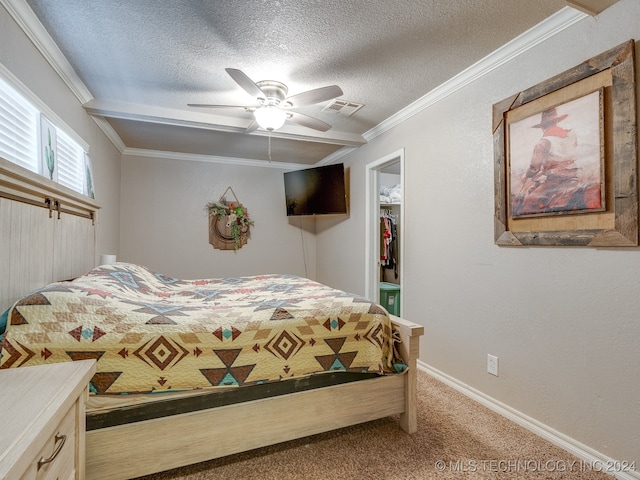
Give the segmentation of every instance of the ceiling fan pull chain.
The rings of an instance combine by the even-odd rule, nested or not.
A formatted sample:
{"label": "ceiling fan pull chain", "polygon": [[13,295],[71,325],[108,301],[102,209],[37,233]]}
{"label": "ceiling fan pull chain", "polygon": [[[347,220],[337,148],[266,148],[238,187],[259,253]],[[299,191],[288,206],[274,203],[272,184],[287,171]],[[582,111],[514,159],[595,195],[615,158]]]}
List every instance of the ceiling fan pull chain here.
{"label": "ceiling fan pull chain", "polygon": [[268,139],[268,155],[269,163],[271,163],[271,135],[269,132]]}

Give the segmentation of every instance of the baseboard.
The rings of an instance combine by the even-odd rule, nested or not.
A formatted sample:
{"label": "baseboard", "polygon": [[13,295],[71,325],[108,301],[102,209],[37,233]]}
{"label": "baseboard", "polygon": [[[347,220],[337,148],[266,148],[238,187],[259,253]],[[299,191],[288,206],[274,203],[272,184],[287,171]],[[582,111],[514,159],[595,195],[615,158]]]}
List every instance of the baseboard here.
{"label": "baseboard", "polygon": [[[503,416],[582,460],[586,465],[590,465],[603,471],[607,470],[607,466],[615,466],[621,463],[573,439],[487,395],[472,387],[438,370],[423,362],[418,360],[418,368],[431,376],[444,383],[493,411]],[[640,466],[636,466],[637,470],[633,472],[611,472],[615,477],[621,480],[640,480]]]}

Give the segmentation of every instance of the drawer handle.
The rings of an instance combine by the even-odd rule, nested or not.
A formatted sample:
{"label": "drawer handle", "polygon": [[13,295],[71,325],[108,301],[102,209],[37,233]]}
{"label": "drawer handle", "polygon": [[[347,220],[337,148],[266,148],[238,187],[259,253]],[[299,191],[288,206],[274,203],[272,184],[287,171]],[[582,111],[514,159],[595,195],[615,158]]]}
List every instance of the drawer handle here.
{"label": "drawer handle", "polygon": [[37,463],[37,470],[40,470],[42,466],[52,462],[57,456],[60,452],[64,445],[67,437],[66,435],[60,435],[59,433],[54,436],[55,443],[57,445],[54,451],[50,457],[46,459],[43,457],[40,458]]}

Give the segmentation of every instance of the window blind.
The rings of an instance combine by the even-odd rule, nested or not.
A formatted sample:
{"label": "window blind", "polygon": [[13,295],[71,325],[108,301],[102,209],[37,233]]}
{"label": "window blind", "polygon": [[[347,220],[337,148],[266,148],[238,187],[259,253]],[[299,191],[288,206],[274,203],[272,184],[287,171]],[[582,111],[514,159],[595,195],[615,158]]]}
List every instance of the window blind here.
{"label": "window blind", "polygon": [[39,111],[27,101],[11,86],[0,77],[0,156],[34,172],[39,173],[37,149],[37,120],[39,116]]}
{"label": "window blind", "polygon": [[[38,152],[38,146],[40,142],[38,127],[41,117],[40,110],[29,102],[20,92],[9,83],[0,77],[0,157],[34,172],[47,176],[41,170]],[[51,126],[55,131],[57,140],[55,148],[55,154],[57,174],[57,182],[79,193],[84,193],[85,171],[85,153],[80,144],[59,128]]]}
{"label": "window blind", "polygon": [[68,187],[77,192],[83,193],[84,189],[84,151],[77,143],[61,130],[57,130],[57,147],[58,169],[58,183]]}

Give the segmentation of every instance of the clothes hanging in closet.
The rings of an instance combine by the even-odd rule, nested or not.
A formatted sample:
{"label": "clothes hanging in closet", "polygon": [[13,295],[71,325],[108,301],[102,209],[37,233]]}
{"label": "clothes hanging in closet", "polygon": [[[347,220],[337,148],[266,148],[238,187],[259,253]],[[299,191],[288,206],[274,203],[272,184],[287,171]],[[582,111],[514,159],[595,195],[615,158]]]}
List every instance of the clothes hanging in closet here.
{"label": "clothes hanging in closet", "polygon": [[396,280],[398,277],[397,246],[397,229],[394,215],[382,211],[380,218],[380,232],[381,236],[380,241],[380,264],[383,269],[393,269]]}

